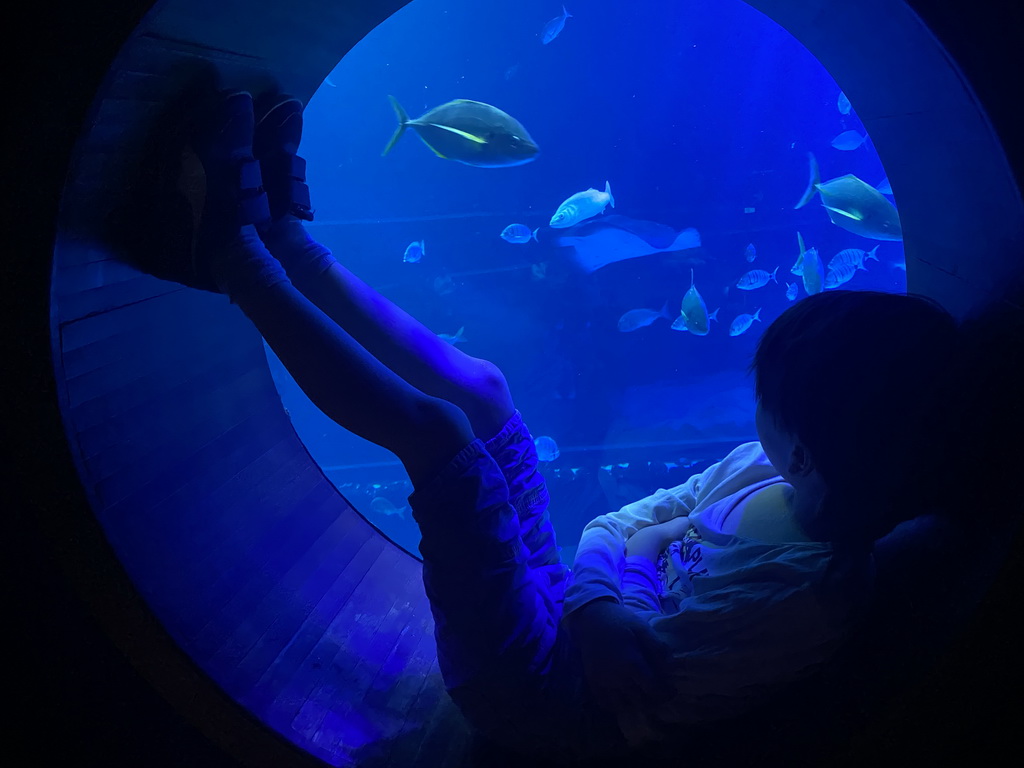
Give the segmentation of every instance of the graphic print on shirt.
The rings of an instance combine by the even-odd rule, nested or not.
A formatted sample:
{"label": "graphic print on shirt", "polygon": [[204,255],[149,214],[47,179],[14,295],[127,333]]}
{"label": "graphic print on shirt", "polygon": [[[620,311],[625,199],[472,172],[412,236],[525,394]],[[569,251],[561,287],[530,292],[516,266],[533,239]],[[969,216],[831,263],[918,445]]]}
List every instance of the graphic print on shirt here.
{"label": "graphic print on shirt", "polygon": [[676,591],[688,595],[693,594],[692,580],[699,575],[706,575],[709,571],[703,566],[702,538],[696,528],[691,525],[683,539],[672,543],[659,559],[658,572],[666,591]]}

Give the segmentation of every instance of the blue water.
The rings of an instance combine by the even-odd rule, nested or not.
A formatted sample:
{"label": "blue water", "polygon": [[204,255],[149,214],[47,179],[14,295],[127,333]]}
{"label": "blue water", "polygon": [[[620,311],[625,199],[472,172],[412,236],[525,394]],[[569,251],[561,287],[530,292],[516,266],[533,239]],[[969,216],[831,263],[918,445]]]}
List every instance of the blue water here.
{"label": "blue water", "polygon": [[[790,304],[784,294],[797,251],[796,232],[827,261],[843,248],[880,249],[844,288],[905,292],[902,243],[868,240],[832,225],[818,202],[793,210],[808,181],[807,151],[815,152],[824,181],[850,172],[875,186],[886,174],[869,140],[853,152],[834,149],[830,142],[844,130],[864,131],[855,111],[843,116],[836,107],[841,88],[805,47],[775,23],[739,0],[647,0],[641,3],[595,0],[569,2],[566,27],[550,45],[540,43],[544,24],[562,12],[560,3],[536,0],[416,0],[376,28],[340,62],[306,107],[303,148],[316,217],[309,230],[355,273],[437,333],[465,332],[461,350],[499,364],[533,434],[557,441],[559,457],[543,467],[552,495],[551,515],[568,562],[588,520],[661,488],[674,486],[755,435],[751,378],[745,373],[760,332]],[[609,180],[619,214],[700,231],[700,250],[617,262],[588,275],[575,268],[565,249],[542,241],[511,245],[498,236],[513,221],[543,229],[562,200],[589,187],[602,189]],[[346,497],[391,539],[417,554],[418,532],[410,517],[374,513],[369,501],[382,495],[400,509],[412,487],[394,456],[338,428],[309,402],[268,350],[283,401],[310,452]],[[481,169],[436,157],[410,129],[386,158],[380,153],[397,126],[387,95],[393,94],[412,118],[455,98],[489,102],[519,119],[542,150],[534,162],[511,168]],[[689,285],[693,259],[694,279],[710,311],[721,308],[706,337],[671,330],[666,319],[627,334],[617,330],[617,321],[628,309],[669,307],[674,314]],[[736,281],[747,270],[777,268],[779,281],[749,292],[736,289]],[[734,316],[761,308],[761,321],[736,338],[726,332]],[[403,263],[404,248],[413,240],[425,241],[425,256],[416,264]],[[751,265],[742,256],[751,241],[759,254]]]}

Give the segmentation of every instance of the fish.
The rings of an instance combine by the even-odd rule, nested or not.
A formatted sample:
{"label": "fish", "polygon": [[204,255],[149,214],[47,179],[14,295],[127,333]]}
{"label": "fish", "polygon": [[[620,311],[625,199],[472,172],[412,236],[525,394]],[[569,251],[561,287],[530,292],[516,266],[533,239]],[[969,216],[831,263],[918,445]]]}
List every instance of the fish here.
{"label": "fish", "polygon": [[668,312],[668,303],[667,301],[660,310],[655,310],[644,308],[629,310],[620,317],[617,324],[619,332],[631,332],[650,325],[660,318],[670,319]]}
{"label": "fish", "polygon": [[841,133],[834,138],[831,144],[834,148],[846,151],[854,150],[861,146],[867,139],[866,134],[860,134],[859,132],[850,130]]}
{"label": "fish", "polygon": [[421,240],[422,241],[414,241],[409,244],[405,250],[403,257],[403,262],[408,263],[418,263],[425,254],[425,241]]}
{"label": "fish", "polygon": [[591,188],[571,196],[560,205],[551,219],[549,225],[554,228],[568,228],[603,212],[608,205],[615,208],[615,201],[611,194],[609,182],[607,180],[604,192]]}
{"label": "fish", "polygon": [[754,261],[756,257],[756,250],[754,244],[750,242],[747,246],[744,251],[744,257],[747,262],[750,263]]}
{"label": "fish", "polygon": [[868,258],[879,261],[875,253],[879,246],[875,246],[869,253],[861,249],[845,249],[836,254],[828,263],[827,268],[831,270],[841,265],[853,265],[855,269],[867,269],[863,265],[864,260]]}
{"label": "fish", "polygon": [[523,224],[513,223],[506,227],[501,233],[501,238],[510,243],[519,244],[528,242],[532,239],[536,241],[536,234],[539,228],[532,231]]}
{"label": "fish", "polygon": [[[686,331],[690,330],[687,325],[686,319],[685,315],[680,314],[674,321],[671,326],[671,330],[682,331]],[[713,320],[717,322],[718,318],[717,316],[720,308],[717,308],[706,317],[709,321]],[[706,333],[697,333],[694,335],[706,335]]]}
{"label": "fish", "polygon": [[554,439],[548,436],[540,436],[534,439],[534,443],[539,460],[545,462],[553,461],[559,457],[560,453],[558,446]]}
{"label": "fish", "polygon": [[330,76],[326,76],[324,80],[324,83],[331,87],[337,87],[335,83],[331,80]]}
{"label": "fish", "polygon": [[706,335],[709,331],[709,318],[706,306],[695,286],[694,273],[691,268],[691,286],[681,301],[681,313],[688,331],[699,336]]}
{"label": "fish", "polygon": [[573,261],[587,273],[591,273],[611,263],[664,252],[682,251],[701,247],[701,240],[697,230],[690,228],[679,231],[660,223],[634,219],[616,214],[609,214],[600,218],[585,221],[558,234],[554,241],[556,245],[573,248]]}
{"label": "fish", "polygon": [[880,193],[888,195],[893,195],[892,190],[887,175],[876,186],[876,188]]}
{"label": "fish", "polygon": [[839,112],[844,115],[849,114],[851,111],[852,107],[850,102],[843,92],[840,92],[837,101],[837,107]]}
{"label": "fish", "polygon": [[370,503],[370,507],[373,512],[386,516],[397,516],[402,519],[406,519],[405,511],[406,507],[398,507],[386,497],[379,496],[372,499]]}
{"label": "fish", "polygon": [[885,241],[902,241],[902,231],[898,213],[894,205],[877,190],[850,173],[822,183],[816,158],[809,151],[810,177],[808,186],[795,208],[799,208],[808,203],[815,194],[819,195],[832,223],[846,230],[867,238]]}
{"label": "fish", "polygon": [[441,297],[452,293],[455,289],[454,281],[450,275],[435,277],[433,283],[434,289]]}
{"label": "fish", "polygon": [[477,101],[458,99],[434,108],[412,121],[395,98],[388,96],[400,123],[381,155],[387,155],[410,126],[414,128],[425,144],[439,157],[456,161],[470,166],[491,168],[517,166],[533,161],[539,152],[539,148],[519,121],[496,107]]}
{"label": "fish", "polygon": [[803,259],[805,251],[805,245],[801,233],[797,231],[798,248],[799,252],[796,260],[790,271],[793,275],[801,276],[803,272]]}
{"label": "fish", "polygon": [[547,262],[539,262],[531,265],[531,278],[536,281],[542,280],[546,277],[547,271]]}
{"label": "fish", "polygon": [[785,294],[788,301],[793,301],[797,298],[798,292],[798,284],[796,283],[791,284],[787,283],[787,288]]}
{"label": "fish", "polygon": [[572,15],[568,13],[564,5],[562,7],[562,15],[554,18],[547,22],[544,27],[542,33],[542,43],[546,45],[552,41],[560,34],[564,27],[567,18],[572,18]]}
{"label": "fish", "polygon": [[857,266],[850,264],[841,264],[829,269],[824,282],[824,289],[830,289],[842,285],[852,279],[858,268]]}
{"label": "fish", "polygon": [[464,336],[464,327],[460,327],[457,332],[453,335],[438,333],[437,336],[446,342],[454,346],[454,345],[468,341]]}
{"label": "fish", "polygon": [[822,291],[825,277],[825,271],[817,251],[815,248],[811,248],[804,252],[803,261],[802,279],[804,288],[808,295],[813,295]]}
{"label": "fish", "polygon": [[753,315],[747,314],[740,314],[733,320],[728,331],[730,336],[737,336],[748,330],[754,321],[761,321],[759,315],[760,309],[759,307]]}
{"label": "fish", "polygon": [[777,283],[776,275],[778,267],[771,273],[759,269],[749,271],[742,276],[737,283],[737,287],[743,290],[753,290],[765,286],[769,281],[773,281]]}

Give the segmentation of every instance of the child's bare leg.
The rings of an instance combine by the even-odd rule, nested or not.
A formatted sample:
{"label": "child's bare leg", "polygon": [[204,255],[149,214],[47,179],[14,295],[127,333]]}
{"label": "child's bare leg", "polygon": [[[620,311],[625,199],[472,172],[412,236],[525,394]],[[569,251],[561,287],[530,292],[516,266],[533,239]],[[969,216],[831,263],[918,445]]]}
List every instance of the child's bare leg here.
{"label": "child's bare leg", "polygon": [[262,244],[254,226],[248,224],[216,263],[217,281],[254,324],[313,403],[342,427],[397,454],[416,488],[433,478],[475,438],[465,414],[450,402],[424,393],[387,368],[321,311],[291,284],[281,267]]}
{"label": "child's bare leg", "polygon": [[488,361],[471,357],[442,340],[418,321],[372,288],[335,260],[328,249],[311,238],[298,219],[288,216],[276,222],[262,235],[272,254],[284,265],[293,284],[329,317],[342,327],[372,355],[414,387],[429,395],[446,400],[458,406],[467,415],[476,437],[486,440],[502,429],[515,410],[505,379],[500,370]]}

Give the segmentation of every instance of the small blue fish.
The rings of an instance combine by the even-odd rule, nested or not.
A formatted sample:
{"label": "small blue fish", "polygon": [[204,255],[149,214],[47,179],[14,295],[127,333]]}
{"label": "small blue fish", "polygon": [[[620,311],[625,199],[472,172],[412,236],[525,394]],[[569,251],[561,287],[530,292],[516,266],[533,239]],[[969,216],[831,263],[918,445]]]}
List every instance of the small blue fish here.
{"label": "small blue fish", "polygon": [[559,449],[554,439],[548,436],[540,436],[534,439],[534,444],[540,461],[547,462],[553,461],[559,457],[560,453]]}
{"label": "small blue fish", "polygon": [[739,314],[732,322],[729,331],[729,336],[737,336],[748,330],[754,321],[761,321],[759,317],[760,309],[758,307],[754,315],[746,314]]}
{"label": "small blue fish", "polygon": [[754,261],[756,257],[756,250],[754,244],[750,243],[746,248],[744,252],[744,257],[747,262],[750,263]]}
{"label": "small blue fish", "polygon": [[890,195],[890,197],[893,193],[887,175],[876,187],[877,190],[883,194]]}
{"label": "small blue fish", "polygon": [[422,241],[414,241],[407,246],[403,256],[403,262],[408,263],[418,263],[425,254],[425,243]]}
{"label": "small blue fish", "polygon": [[861,146],[866,140],[867,136],[851,130],[842,133],[835,137],[831,144],[834,148],[846,151],[854,150]]}
{"label": "small blue fish", "polygon": [[513,223],[506,227],[501,234],[501,238],[510,243],[519,244],[526,243],[532,240],[537,241],[536,234],[539,228],[532,231],[525,225],[517,223]]}
{"label": "small blue fish", "polygon": [[837,106],[838,110],[841,114],[846,115],[850,113],[852,108],[850,101],[843,92],[840,92],[837,102]]}
{"label": "small blue fish", "polygon": [[460,327],[457,332],[453,335],[441,333],[436,334],[439,338],[454,346],[455,344],[467,342],[469,340],[464,337],[464,327]]}
{"label": "small blue fish", "polygon": [[743,290],[753,290],[765,286],[770,281],[777,282],[776,275],[778,267],[771,273],[759,269],[750,271],[743,275],[737,283],[737,287]]}
{"label": "small blue fish", "polygon": [[370,504],[371,510],[378,514],[386,516],[397,516],[402,519],[406,519],[405,512],[406,506],[400,508],[385,497],[375,497]]}
{"label": "small blue fish", "polygon": [[787,283],[787,288],[785,294],[788,301],[793,301],[797,298],[798,292],[798,284],[796,283],[791,284]]}
{"label": "small blue fish", "polygon": [[546,45],[555,39],[560,33],[564,27],[567,19],[573,17],[567,11],[563,4],[563,11],[561,16],[553,18],[545,25],[542,35],[542,43]]}

